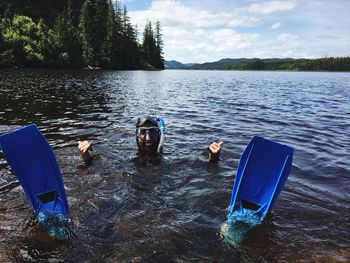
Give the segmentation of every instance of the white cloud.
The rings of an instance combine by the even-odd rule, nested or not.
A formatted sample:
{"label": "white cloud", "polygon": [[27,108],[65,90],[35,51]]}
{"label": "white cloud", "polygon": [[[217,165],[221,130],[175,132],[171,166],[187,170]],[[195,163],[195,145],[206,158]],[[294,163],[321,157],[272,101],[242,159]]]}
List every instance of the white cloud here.
{"label": "white cloud", "polygon": [[123,5],[130,2],[134,2],[135,0],[112,0],[112,2],[116,2],[118,1],[122,4],[120,5]]}
{"label": "white cloud", "polygon": [[[336,3],[324,0],[313,0],[307,3],[300,0],[272,1],[254,1],[238,0],[233,2],[228,0],[213,1],[153,0],[146,10],[129,11],[132,23],[137,23],[139,31],[143,31],[147,19],[153,22],[159,20],[161,24],[164,43],[164,57],[168,60],[175,59],[183,63],[194,62],[198,63],[218,60],[222,58],[253,57],[267,58],[272,57],[318,57],[328,55],[350,55],[348,45],[350,39],[347,26],[350,21],[346,11],[350,9],[350,4]],[[331,36],[338,36],[337,41],[322,39],[318,36]],[[303,8],[296,8],[298,4],[303,4]]]}
{"label": "white cloud", "polygon": [[282,27],[282,23],[278,22],[274,23],[273,25],[271,25],[270,29],[272,30],[276,30],[281,28]]}
{"label": "white cloud", "polygon": [[305,43],[299,36],[294,34],[284,33],[285,34],[280,34],[275,38],[262,40],[262,45],[264,46],[255,47],[261,57],[266,57],[264,58],[273,57],[292,57],[297,58],[308,57],[310,56],[307,49],[305,49]]}
{"label": "white cloud", "polygon": [[252,27],[260,24],[260,20],[253,16],[246,16],[240,12],[243,10],[235,10],[216,12],[193,7],[185,6],[182,2],[174,0],[167,0],[159,1],[152,1],[150,9],[141,11],[130,12],[131,20],[137,24],[139,29],[143,29],[146,21],[150,20],[154,21],[159,20],[161,23],[165,46],[164,47],[165,59],[176,59],[182,62],[203,62],[224,57],[232,57],[236,56],[237,52],[248,48],[256,38],[257,34],[253,33],[246,34],[238,33],[232,28],[239,27]]}
{"label": "white cloud", "polygon": [[250,5],[248,9],[250,13],[257,14],[264,14],[264,15],[273,13],[280,12],[288,11],[296,7],[297,3],[290,1],[267,1],[269,2],[255,3]]}
{"label": "white cloud", "polygon": [[252,26],[258,23],[258,21],[255,17],[249,16],[241,16],[233,10],[230,12],[217,12],[186,6],[182,2],[174,0],[156,0],[158,1],[153,1],[149,10],[130,12],[130,16],[132,17],[132,21],[134,21],[138,24],[144,24],[147,19],[155,21],[157,20],[161,21],[163,25],[167,26],[187,28],[215,27],[222,26]]}
{"label": "white cloud", "polygon": [[240,34],[231,29],[206,30],[200,29],[187,30],[165,27],[164,30],[164,35],[171,36],[164,48],[165,54],[172,54],[169,58],[174,58],[184,63],[191,62],[204,62],[211,61],[227,57],[234,57],[238,54],[242,54],[248,52],[251,45],[257,40],[258,36],[257,34]]}
{"label": "white cloud", "polygon": [[238,17],[231,18],[228,20],[227,25],[231,27],[252,27],[260,25],[261,21],[257,17],[251,16],[242,16]]}
{"label": "white cloud", "polygon": [[299,36],[293,34],[283,33],[285,34],[280,34],[277,38],[279,41],[284,42],[292,42],[299,41],[300,37],[299,39]]}

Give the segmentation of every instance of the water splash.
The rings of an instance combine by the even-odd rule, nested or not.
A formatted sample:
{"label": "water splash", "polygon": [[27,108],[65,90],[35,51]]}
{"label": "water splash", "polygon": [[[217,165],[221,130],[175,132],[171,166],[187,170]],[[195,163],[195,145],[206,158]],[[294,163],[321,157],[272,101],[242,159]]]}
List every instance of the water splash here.
{"label": "water splash", "polygon": [[262,218],[258,216],[256,212],[251,210],[242,208],[243,209],[234,211],[228,215],[226,222],[221,225],[220,234],[224,241],[233,246],[239,245],[249,231],[256,226],[262,223]]}
{"label": "water splash", "polygon": [[56,240],[60,240],[63,241],[68,240],[70,236],[69,225],[69,218],[66,214],[60,213],[54,213],[49,211],[43,210],[39,212],[37,217],[39,222],[40,222],[43,227],[50,237]]}

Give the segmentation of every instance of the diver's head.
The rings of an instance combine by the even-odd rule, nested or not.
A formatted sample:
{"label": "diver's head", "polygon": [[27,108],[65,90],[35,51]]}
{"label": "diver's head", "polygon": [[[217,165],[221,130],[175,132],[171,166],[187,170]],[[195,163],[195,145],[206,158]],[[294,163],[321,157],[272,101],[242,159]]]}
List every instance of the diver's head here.
{"label": "diver's head", "polygon": [[157,153],[158,146],[160,142],[161,133],[157,121],[153,118],[148,116],[146,117],[139,117],[136,124],[136,139],[138,147],[140,152],[144,154],[153,154]]}

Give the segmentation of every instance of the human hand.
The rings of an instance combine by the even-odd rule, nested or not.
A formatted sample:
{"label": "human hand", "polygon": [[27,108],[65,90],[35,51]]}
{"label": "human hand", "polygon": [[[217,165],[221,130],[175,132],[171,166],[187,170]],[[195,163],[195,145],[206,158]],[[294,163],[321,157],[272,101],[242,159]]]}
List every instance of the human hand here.
{"label": "human hand", "polygon": [[217,162],[219,159],[221,148],[222,143],[223,145],[223,141],[219,141],[221,142],[214,142],[208,147],[209,161],[212,162]]}
{"label": "human hand", "polygon": [[78,141],[78,147],[81,157],[85,160],[93,159],[92,158],[90,154],[89,150],[92,150],[92,142],[86,141]]}

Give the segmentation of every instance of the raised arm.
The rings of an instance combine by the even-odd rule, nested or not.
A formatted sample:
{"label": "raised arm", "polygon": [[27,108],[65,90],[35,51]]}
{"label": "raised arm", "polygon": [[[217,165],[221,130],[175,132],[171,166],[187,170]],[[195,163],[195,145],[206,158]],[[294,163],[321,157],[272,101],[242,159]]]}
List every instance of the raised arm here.
{"label": "raised arm", "polygon": [[207,148],[208,150],[208,156],[209,162],[214,162],[214,163],[218,162],[221,150],[221,147],[223,143],[223,141],[219,141],[221,142],[214,142]]}
{"label": "raised arm", "polygon": [[78,148],[81,156],[84,161],[91,161],[92,159],[91,153],[90,152],[92,149],[92,142],[86,141],[78,141]]}

